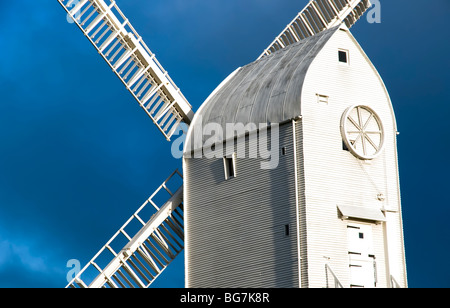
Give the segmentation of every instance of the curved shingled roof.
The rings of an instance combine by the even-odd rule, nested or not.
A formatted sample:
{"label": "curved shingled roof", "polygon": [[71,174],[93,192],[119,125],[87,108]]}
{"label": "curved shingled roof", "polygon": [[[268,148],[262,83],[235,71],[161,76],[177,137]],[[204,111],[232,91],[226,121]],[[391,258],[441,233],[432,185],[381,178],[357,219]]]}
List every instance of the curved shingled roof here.
{"label": "curved shingled roof", "polygon": [[237,70],[204,104],[197,113],[191,126],[195,125],[201,115],[203,128],[207,123],[218,123],[225,131],[226,123],[253,123],[257,125],[261,123],[280,123],[301,115],[301,93],[304,80],[309,67],[318,54],[331,37],[340,27],[335,27],[291,45],[268,56],[262,58]]}

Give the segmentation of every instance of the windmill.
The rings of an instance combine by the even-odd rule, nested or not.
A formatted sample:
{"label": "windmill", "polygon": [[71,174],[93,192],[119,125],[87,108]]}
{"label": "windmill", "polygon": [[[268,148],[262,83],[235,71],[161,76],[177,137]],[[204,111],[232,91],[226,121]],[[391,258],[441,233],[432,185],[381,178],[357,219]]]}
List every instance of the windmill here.
{"label": "windmill", "polygon": [[[391,193],[382,189],[376,191],[379,204],[367,208],[343,202],[330,207],[338,229],[342,231],[337,242],[346,242],[344,252],[334,253],[335,245],[331,245],[329,255],[322,252],[324,239],[314,240],[320,232],[309,226],[314,215],[309,212],[310,205],[304,192],[308,154],[303,148],[309,140],[303,118],[307,112],[300,109],[300,104],[292,90],[282,87],[299,81],[299,88],[305,89],[308,84],[305,74],[336,38],[342,35],[351,42],[348,49],[338,49],[338,63],[343,67],[366,57],[348,30],[372,4],[367,0],[313,0],[307,5],[268,47],[255,62],[236,70],[212,93],[195,115],[190,104],[113,0],[58,0],[80,29],[169,142],[183,122],[188,126],[183,162],[183,175],[176,169],[67,286],[72,288],[127,287],[149,287],[186,246],[187,287],[222,286],[381,286],[406,286],[406,276],[402,239],[400,206]],[[384,168],[394,168],[397,161],[387,167],[385,156],[392,156],[387,129],[395,130],[395,125],[385,125],[386,111],[378,115],[370,104],[347,106],[340,120],[339,143],[351,167],[364,169],[364,177],[372,177],[371,171],[363,168],[371,165],[378,173],[377,160],[382,161]],[[261,168],[250,178],[241,175],[255,160],[238,157],[234,146],[230,152],[208,160],[201,154],[220,147],[226,138],[218,138],[205,143],[205,136],[199,136],[206,125],[217,122],[225,127],[227,123],[243,122],[248,125],[250,121],[266,124],[230,138],[250,145],[251,135],[264,135],[273,142],[280,137],[282,156],[292,158],[286,168],[292,171],[279,170],[288,181],[281,180],[275,168]],[[259,103],[259,97],[270,84],[270,97],[283,97],[283,103]],[[312,95],[318,105],[332,105],[334,97],[318,91]],[[275,198],[275,191],[264,201],[266,190],[276,190],[275,182],[282,182],[290,191],[283,191]],[[249,183],[260,181],[262,186],[239,193],[241,197],[232,194]],[[260,207],[245,206],[253,203],[251,190],[261,195]],[[218,199],[202,198],[202,186],[210,189],[207,195],[222,196]],[[378,242],[378,237],[385,238],[393,233],[396,241]],[[241,228],[243,218],[254,215],[247,226]],[[389,251],[379,252],[379,245],[389,247]],[[290,105],[287,95],[293,96],[295,104]],[[270,220],[269,227],[260,229],[264,222]],[[388,178],[389,183],[397,188],[398,183]],[[269,131],[280,135],[268,137]],[[218,207],[205,207],[212,202]],[[279,202],[287,204],[279,210]],[[375,255],[384,262],[375,262]],[[233,116],[228,116],[225,110],[233,112]],[[200,181],[203,176],[208,182]]]}

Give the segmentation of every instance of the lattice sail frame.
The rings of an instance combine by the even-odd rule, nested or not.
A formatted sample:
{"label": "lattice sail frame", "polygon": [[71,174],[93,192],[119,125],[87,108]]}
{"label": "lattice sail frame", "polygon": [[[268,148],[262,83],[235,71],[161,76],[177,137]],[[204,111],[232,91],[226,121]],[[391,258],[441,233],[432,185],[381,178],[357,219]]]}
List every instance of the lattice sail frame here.
{"label": "lattice sail frame", "polygon": [[[113,236],[75,277],[68,283],[67,288],[148,288],[164,270],[184,249],[184,227],[182,174],[176,169]],[[160,200],[167,200],[161,207]]]}
{"label": "lattice sail frame", "polygon": [[122,12],[113,0],[57,0],[67,12],[119,78],[163,134],[168,141],[182,121],[189,124],[193,117],[192,107],[150,50]]}
{"label": "lattice sail frame", "polygon": [[263,57],[292,44],[331,28],[338,26],[343,23],[349,28],[360,18],[371,5],[370,0],[311,0],[308,4],[269,46],[258,59]]}

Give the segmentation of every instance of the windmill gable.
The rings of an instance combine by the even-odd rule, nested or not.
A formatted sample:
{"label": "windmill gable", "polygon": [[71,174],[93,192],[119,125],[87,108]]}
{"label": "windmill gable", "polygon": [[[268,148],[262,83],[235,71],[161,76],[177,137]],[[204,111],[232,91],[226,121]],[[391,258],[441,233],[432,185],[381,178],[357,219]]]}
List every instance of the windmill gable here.
{"label": "windmill gable", "polygon": [[[322,270],[327,263],[344,286],[356,286],[365,284],[356,278],[361,273],[349,271],[349,266],[354,269],[363,264],[376,264],[376,282],[372,279],[370,283],[374,286],[389,286],[393,278],[400,286],[407,286],[406,277],[397,153],[397,128],[392,104],[386,88],[376,69],[355,39],[348,30],[343,29],[336,32],[309,67],[303,86],[301,100],[302,119],[298,128],[301,139],[302,168],[301,173],[303,186],[304,220],[306,245],[303,250],[305,263],[304,277],[308,276],[308,285],[312,287],[323,286],[326,272]],[[350,233],[357,228],[368,229],[370,234],[371,256],[360,263],[349,257]],[[360,116],[361,131],[353,124],[345,127],[349,110],[355,110],[351,117],[354,122]],[[378,117],[382,126],[369,128],[371,119]],[[346,137],[355,144],[356,149],[349,149],[345,141]],[[362,143],[363,131],[371,132],[366,143]],[[364,151],[368,155],[369,149],[378,152],[368,159],[364,158]],[[371,115],[363,115],[368,110],[374,111]]]}

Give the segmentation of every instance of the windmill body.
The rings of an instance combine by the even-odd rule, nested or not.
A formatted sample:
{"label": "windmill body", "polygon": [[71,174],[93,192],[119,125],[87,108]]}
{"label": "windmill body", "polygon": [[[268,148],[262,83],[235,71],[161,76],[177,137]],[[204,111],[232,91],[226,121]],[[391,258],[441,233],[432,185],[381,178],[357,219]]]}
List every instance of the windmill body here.
{"label": "windmill body", "polygon": [[[191,125],[184,161],[184,187],[186,262],[186,281],[188,287],[324,287],[334,284],[333,274],[344,287],[390,287],[391,275],[402,286],[406,286],[396,148],[396,123],[389,95],[377,71],[347,28],[343,26],[330,29],[241,68],[232,75],[200,109]],[[341,122],[349,107],[362,105],[375,111],[383,127],[372,128],[371,142],[383,142],[374,159],[363,159],[357,155],[362,138],[353,133],[355,152],[345,145]],[[246,130],[243,135],[220,141],[220,136],[204,135],[197,148],[194,131],[200,120],[204,130],[213,121],[224,127],[226,123],[241,123],[249,128],[261,126],[248,123],[268,123],[267,131],[258,130]],[[252,141],[266,134],[272,151],[273,168],[260,168],[267,158],[250,156],[261,144]],[[371,114],[360,111],[363,125],[371,126]],[[233,159],[234,176],[228,177],[226,158]],[[280,123],[277,134],[273,134],[271,123]],[[367,141],[367,151],[376,149]],[[215,157],[207,158],[209,152],[216,152]],[[345,50],[346,62],[339,55]],[[244,147],[246,154],[236,155]],[[197,151],[203,152],[202,159],[198,157]],[[359,122],[357,113],[354,118]]]}
{"label": "windmill body", "polygon": [[113,0],[57,0],[69,15],[163,135],[169,142],[183,121],[188,127],[183,154],[183,175],[177,170],[171,174],[78,274],[69,282],[68,287],[149,287],[185,248],[186,287],[407,287],[396,144],[397,129],[391,101],[380,76],[349,30],[371,5],[368,0],[311,0],[255,62],[238,69],[220,84],[195,114],[189,103]]}

